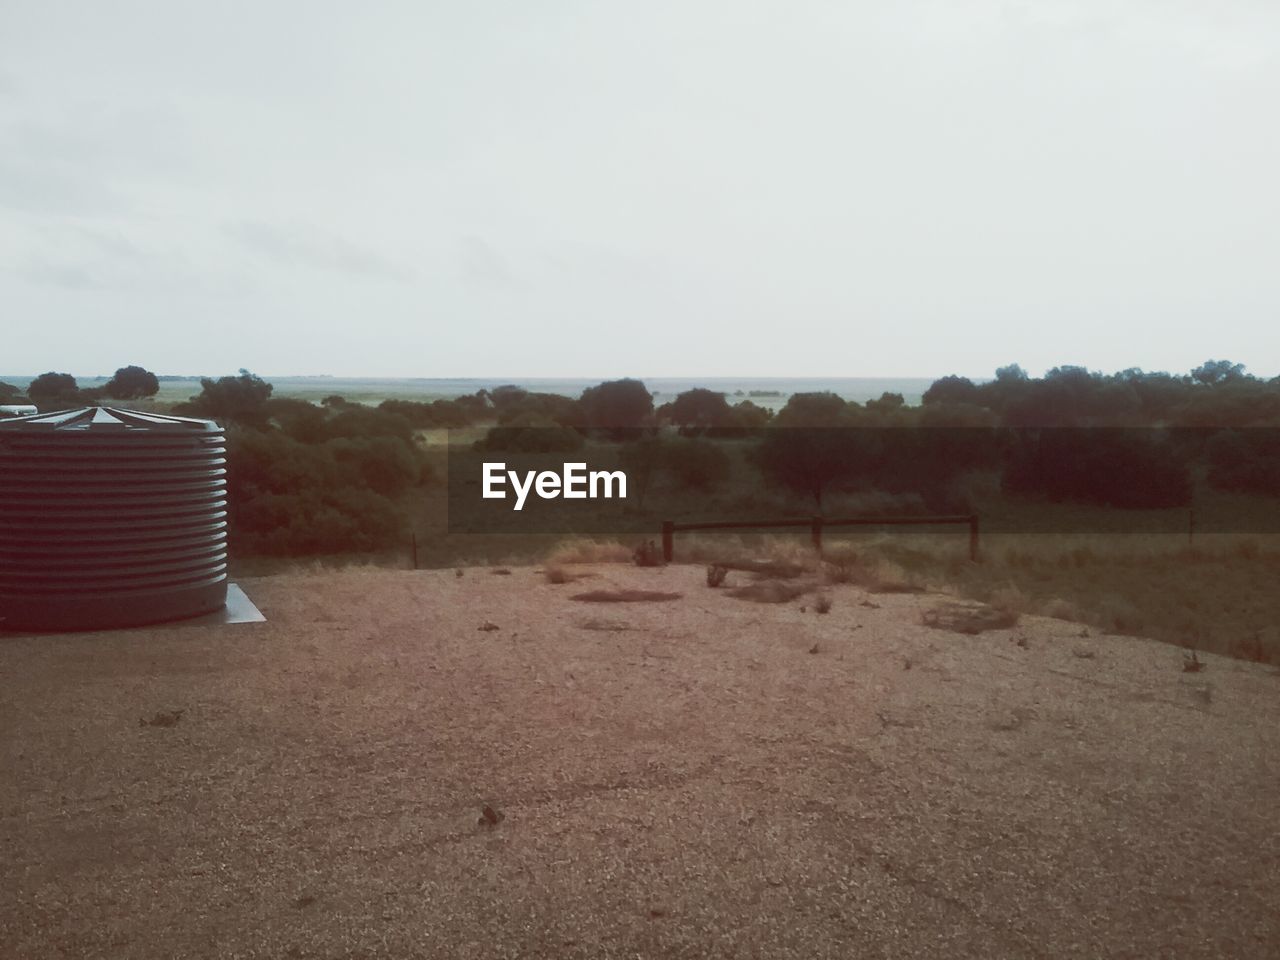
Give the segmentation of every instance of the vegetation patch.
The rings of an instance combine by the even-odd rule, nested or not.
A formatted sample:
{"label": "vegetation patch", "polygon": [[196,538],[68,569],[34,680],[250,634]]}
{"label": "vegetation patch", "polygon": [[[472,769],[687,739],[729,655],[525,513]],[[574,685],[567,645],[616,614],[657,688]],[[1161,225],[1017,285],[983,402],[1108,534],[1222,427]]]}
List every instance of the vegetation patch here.
{"label": "vegetation patch", "polygon": [[181,719],[185,712],[184,708],[171,711],[160,711],[155,713],[151,719],[140,718],[138,726],[172,727],[176,725]]}
{"label": "vegetation patch", "polygon": [[624,621],[599,618],[588,618],[574,624],[581,629],[604,632],[626,632],[636,629]]}
{"label": "vegetation patch", "polygon": [[634,590],[596,590],[574,595],[570,598],[576,601],[598,603],[623,602],[666,602],[680,599],[684,595],[677,593],[632,589]]}
{"label": "vegetation patch", "polygon": [[813,590],[813,585],[773,580],[763,580],[745,586],[729,590],[728,595],[735,598],[760,603],[787,603]]}
{"label": "vegetation patch", "polygon": [[1015,611],[993,607],[985,604],[969,604],[957,602],[945,602],[922,612],[922,622],[929,627],[967,635],[976,635],[986,631],[1012,628],[1018,623],[1019,616]]}

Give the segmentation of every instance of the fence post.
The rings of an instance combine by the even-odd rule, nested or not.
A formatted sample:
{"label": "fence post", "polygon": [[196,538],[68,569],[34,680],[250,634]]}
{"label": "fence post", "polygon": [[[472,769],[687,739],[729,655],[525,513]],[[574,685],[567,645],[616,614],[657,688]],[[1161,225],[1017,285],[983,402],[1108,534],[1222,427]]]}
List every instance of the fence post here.
{"label": "fence post", "polygon": [[813,545],[819,556],[822,554],[822,536],[823,518],[819,515],[812,516],[811,533]]}
{"label": "fence post", "polygon": [[418,552],[416,538],[416,531],[411,533],[411,546],[412,568],[417,571],[418,568]]}
{"label": "fence post", "polygon": [[971,514],[969,517],[969,559],[975,563],[978,558],[979,536],[979,523],[977,514]]}
{"label": "fence post", "polygon": [[665,562],[671,562],[673,558],[673,546],[674,522],[666,519],[662,524],[662,543],[663,557]]}

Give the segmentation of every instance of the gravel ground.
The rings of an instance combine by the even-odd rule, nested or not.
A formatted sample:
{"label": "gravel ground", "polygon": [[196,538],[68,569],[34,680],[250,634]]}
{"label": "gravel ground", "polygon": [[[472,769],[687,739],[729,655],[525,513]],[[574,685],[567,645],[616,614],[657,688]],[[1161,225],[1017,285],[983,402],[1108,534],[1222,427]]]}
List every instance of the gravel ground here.
{"label": "gravel ground", "polygon": [[[268,623],[0,639],[0,955],[7,957],[741,957],[1280,957],[1280,680],[1275,669],[1203,655],[1204,670],[1185,673],[1179,649],[1137,639],[1083,635],[1080,625],[1039,618],[971,637],[925,627],[920,615],[940,598],[831,587],[831,613],[816,614],[812,595],[776,605],[748,602],[705,587],[702,567],[596,567],[580,582],[553,586],[530,567],[509,574],[356,570],[242,580]],[[594,588],[678,592],[673,602],[592,604],[569,599]]]}

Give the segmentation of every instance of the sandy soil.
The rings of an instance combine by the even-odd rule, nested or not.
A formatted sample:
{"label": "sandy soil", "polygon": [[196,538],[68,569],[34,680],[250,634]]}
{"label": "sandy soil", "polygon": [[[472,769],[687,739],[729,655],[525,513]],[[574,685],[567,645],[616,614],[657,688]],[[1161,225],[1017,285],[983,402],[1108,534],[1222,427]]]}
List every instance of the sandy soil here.
{"label": "sandy soil", "polygon": [[[0,640],[0,955],[11,957],[1280,957],[1280,680],[1274,669],[1207,656],[1203,672],[1185,673],[1177,648],[1113,636],[1082,636],[1079,625],[1043,619],[972,637],[926,628],[919,618],[938,598],[833,588],[831,613],[816,614],[811,596],[776,606],[746,602],[705,586],[701,567],[597,567],[589,580],[554,586],[526,567],[512,573],[348,571],[241,581],[269,623]],[[684,593],[673,603],[582,604],[570,595],[613,586]],[[506,817],[494,826],[478,823],[485,802]],[[181,709],[172,726],[140,723]]]}

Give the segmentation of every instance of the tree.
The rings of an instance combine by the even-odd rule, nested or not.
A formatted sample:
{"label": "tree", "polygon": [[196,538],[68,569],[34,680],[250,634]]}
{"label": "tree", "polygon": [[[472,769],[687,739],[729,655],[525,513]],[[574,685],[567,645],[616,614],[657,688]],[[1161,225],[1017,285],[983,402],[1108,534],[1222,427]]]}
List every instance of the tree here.
{"label": "tree", "polygon": [[59,402],[79,402],[77,381],[72,375],[64,373],[47,372],[33,379],[27,389],[28,396],[38,405],[47,405]]}
{"label": "tree", "polygon": [[664,445],[660,465],[680,488],[705,492],[709,492],[723,486],[730,477],[732,466],[728,455],[716,442],[702,438],[677,438]]}
{"label": "tree", "polygon": [[612,431],[634,429],[648,425],[653,413],[652,396],[642,381],[630,378],[604,382],[584,391],[579,401],[579,406],[586,426],[593,428],[604,428]]}
{"label": "tree", "polygon": [[773,416],[773,412],[769,409],[758,405],[749,400],[741,400],[733,406],[734,422],[736,427],[744,429],[756,429],[766,426]]}
{"label": "tree", "polygon": [[849,404],[842,398],[831,392],[794,393],[772,421],[776,427],[829,427],[847,424],[850,412]]}
{"label": "tree", "polygon": [[484,439],[475,442],[474,449],[484,452],[510,451],[533,453],[569,453],[581,449],[584,441],[580,432],[537,414],[525,413],[491,428]]}
{"label": "tree", "polygon": [[891,419],[905,409],[905,399],[901,393],[883,392],[880,398],[866,401],[865,407],[868,411],[884,419]]}
{"label": "tree", "polygon": [[16,386],[2,381],[0,381],[0,403],[12,403],[22,396],[22,390]]}
{"label": "tree", "polygon": [[114,399],[127,400],[153,396],[159,391],[159,382],[155,374],[139,366],[131,365],[118,369],[103,389],[105,394]]}
{"label": "tree", "polygon": [[1245,374],[1245,365],[1225,360],[1210,360],[1191,371],[1192,379],[1199,383],[1211,386],[1243,378]]}
{"label": "tree", "polygon": [[979,400],[979,389],[969,378],[952,375],[941,378],[934,382],[925,392],[922,399],[924,404],[947,403],[958,404],[963,403],[976,404]]}
{"label": "tree", "polygon": [[266,404],[273,391],[272,385],[242,368],[237,376],[224,376],[215,381],[209,378],[201,378],[202,391],[185,408],[186,412],[217,419],[259,425],[264,424],[267,416]]}
{"label": "tree", "polygon": [[735,418],[732,409],[727,402],[724,394],[703,388],[695,388],[681,393],[666,408],[667,415],[672,423],[678,426],[682,434],[695,435],[710,429],[727,427],[734,424]]}
{"label": "tree", "polygon": [[764,431],[763,438],[751,455],[768,485],[780,487],[812,497],[817,510],[821,511],[824,493],[834,484],[848,479],[853,472],[855,457],[847,441],[852,433],[847,429],[801,426],[773,425]]}
{"label": "tree", "polygon": [[619,463],[628,476],[636,502],[637,509],[643,509],[645,496],[655,475],[663,462],[665,443],[661,438],[649,436],[637,438],[632,442],[624,444],[618,450]]}

